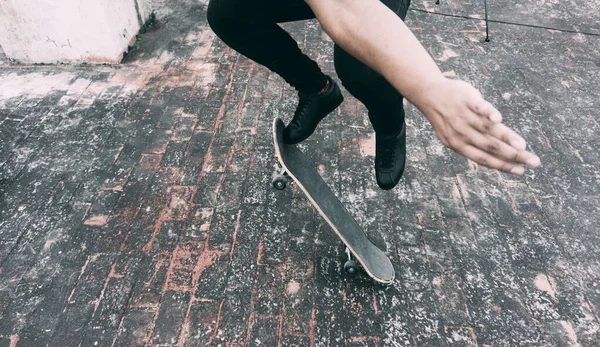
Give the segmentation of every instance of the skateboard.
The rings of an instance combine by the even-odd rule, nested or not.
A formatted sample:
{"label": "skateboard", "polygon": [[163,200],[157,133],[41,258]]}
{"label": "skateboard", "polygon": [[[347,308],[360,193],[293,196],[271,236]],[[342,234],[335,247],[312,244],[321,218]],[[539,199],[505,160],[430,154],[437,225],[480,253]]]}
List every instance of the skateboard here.
{"label": "skateboard", "polygon": [[369,276],[378,282],[386,284],[393,282],[395,273],[392,263],[382,250],[373,244],[355,220],[325,182],[314,166],[306,158],[299,148],[294,145],[288,145],[283,142],[283,136],[284,122],[279,118],[275,118],[273,122],[273,136],[275,151],[282,170],[272,181],[273,186],[279,190],[285,189],[290,179],[296,183],[319,213],[327,222],[332,229],[346,246],[346,254],[348,259],[344,265],[345,271],[353,275],[357,270],[357,260]]}

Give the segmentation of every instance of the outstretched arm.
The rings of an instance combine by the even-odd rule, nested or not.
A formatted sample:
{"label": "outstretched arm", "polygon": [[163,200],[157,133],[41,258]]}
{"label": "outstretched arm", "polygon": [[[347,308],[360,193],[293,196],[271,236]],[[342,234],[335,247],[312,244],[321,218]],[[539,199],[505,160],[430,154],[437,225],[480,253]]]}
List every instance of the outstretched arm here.
{"label": "outstretched arm", "polygon": [[306,0],[326,32],[337,44],[349,53],[384,76],[389,82],[427,117],[443,144],[483,166],[521,175],[524,171],[523,164],[534,168],[540,165],[540,158],[526,150],[526,144],[523,138],[501,123],[502,117],[496,108],[484,99],[478,91],[468,83],[445,78],[433,60],[403,21],[378,0]]}

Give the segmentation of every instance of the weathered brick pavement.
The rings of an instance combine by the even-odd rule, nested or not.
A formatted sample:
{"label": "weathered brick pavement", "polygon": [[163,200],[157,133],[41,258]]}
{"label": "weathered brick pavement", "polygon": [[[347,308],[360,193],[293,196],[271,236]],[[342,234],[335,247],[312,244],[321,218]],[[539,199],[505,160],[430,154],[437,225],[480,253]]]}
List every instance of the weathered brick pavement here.
{"label": "weathered brick pavement", "polygon": [[[364,275],[349,276],[342,272],[343,247],[297,188],[276,192],[269,184],[276,167],[269,127],[274,116],[290,119],[297,98],[281,79],[230,50],[210,32],[204,17],[204,5],[195,1],[156,0],[158,24],[120,66],[22,66],[3,64],[0,73],[0,346],[202,346],[206,345],[325,346],[600,346],[600,100],[600,6],[594,1],[574,2],[489,0],[492,19],[588,33],[584,34],[496,23],[490,24],[492,42],[483,43],[484,22],[411,11],[408,22],[446,73],[473,82],[502,111],[508,125],[519,130],[545,165],[521,178],[478,169],[466,160],[444,148],[415,107],[408,106],[409,162],[403,182],[392,192],[377,190],[372,172],[374,138],[362,106],[351,98],[302,146],[372,239],[391,256],[398,278],[389,288],[376,285]],[[333,74],[332,46],[315,21],[284,25],[325,70]],[[483,5],[473,0],[444,2],[438,8],[432,0],[415,2],[412,7],[463,16],[483,15]]]}

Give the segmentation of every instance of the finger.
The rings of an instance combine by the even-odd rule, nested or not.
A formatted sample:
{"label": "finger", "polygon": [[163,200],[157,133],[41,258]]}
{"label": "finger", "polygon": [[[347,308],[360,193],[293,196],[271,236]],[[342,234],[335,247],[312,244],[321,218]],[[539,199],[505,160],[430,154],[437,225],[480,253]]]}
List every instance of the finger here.
{"label": "finger", "polygon": [[525,150],[526,146],[526,141],[520,136],[515,132],[503,124],[499,124],[491,128],[489,134],[512,146],[513,147],[518,150]]}
{"label": "finger", "polygon": [[476,98],[471,102],[467,104],[470,110],[480,117],[487,119],[494,123],[499,123],[502,121],[502,117],[499,111],[489,102],[482,98]]}
{"label": "finger", "polygon": [[523,166],[508,162],[495,157],[473,146],[468,145],[461,150],[461,154],[472,160],[478,164],[486,167],[517,175],[521,175],[525,172]]}
{"label": "finger", "polygon": [[541,161],[539,157],[533,153],[525,151],[526,147],[526,142],[524,139],[509,128],[502,124],[499,124],[491,129],[490,135],[495,137],[508,144],[512,147],[521,152],[525,153],[526,157],[523,163],[531,167],[538,167],[541,165]]}
{"label": "finger", "polygon": [[474,131],[468,137],[468,143],[481,150],[499,159],[517,165],[525,164],[529,165],[534,156],[530,152],[516,150],[516,149],[504,142],[490,135],[483,135]]}
{"label": "finger", "polygon": [[[526,147],[526,141],[520,136],[515,132],[506,126],[500,123],[493,123],[487,120],[479,118],[474,117],[470,119],[470,124],[477,130],[481,133],[485,135],[490,135],[506,143],[512,147],[519,151],[525,151]],[[534,155],[535,158],[531,158],[533,166],[536,166],[533,162],[537,160],[539,163],[539,158]],[[540,166],[538,162],[537,166]]]}
{"label": "finger", "polygon": [[480,133],[486,135],[492,132],[492,129],[500,123],[495,123],[486,118],[481,117],[476,114],[477,113],[473,113],[469,115],[469,116],[467,121],[469,125]]}

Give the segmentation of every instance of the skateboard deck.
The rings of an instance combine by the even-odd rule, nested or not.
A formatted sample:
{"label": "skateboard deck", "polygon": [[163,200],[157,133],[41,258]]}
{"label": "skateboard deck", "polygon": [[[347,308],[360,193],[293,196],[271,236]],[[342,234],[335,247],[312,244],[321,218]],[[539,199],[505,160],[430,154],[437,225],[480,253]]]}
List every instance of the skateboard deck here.
{"label": "skateboard deck", "polygon": [[[314,166],[308,161],[303,153],[294,145],[288,145],[283,142],[283,130],[285,126],[281,119],[275,118],[273,124],[273,136],[276,155],[284,171],[301,189],[312,204],[346,246],[348,251],[355,257],[369,276],[380,283],[389,283],[393,281],[395,273],[392,263],[382,250],[373,244],[355,220],[325,182]],[[277,189],[285,189],[285,178],[280,175],[272,182]],[[343,266],[348,270],[353,269],[351,257],[348,253],[350,260]]]}

